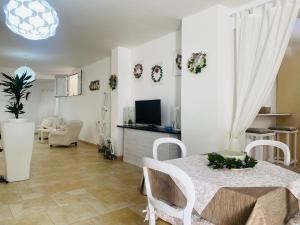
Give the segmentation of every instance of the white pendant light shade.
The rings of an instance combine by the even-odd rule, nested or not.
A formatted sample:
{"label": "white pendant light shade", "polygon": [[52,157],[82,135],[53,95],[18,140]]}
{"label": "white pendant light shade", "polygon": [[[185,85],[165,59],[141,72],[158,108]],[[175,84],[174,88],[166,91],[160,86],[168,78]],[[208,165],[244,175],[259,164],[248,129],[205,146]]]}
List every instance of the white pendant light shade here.
{"label": "white pendant light shade", "polygon": [[10,0],[4,8],[4,10],[6,17],[6,24],[11,31],[28,39],[33,40],[39,40],[46,39],[50,37],[55,35],[56,31],[59,21],[57,14],[54,8],[48,4],[45,0]]}
{"label": "white pendant light shade", "polygon": [[19,77],[20,77],[26,72],[27,75],[31,75],[32,76],[30,80],[28,80],[29,82],[34,80],[36,79],[36,75],[34,71],[29,67],[25,66],[21,66],[23,67],[19,67],[15,72],[15,75]]}

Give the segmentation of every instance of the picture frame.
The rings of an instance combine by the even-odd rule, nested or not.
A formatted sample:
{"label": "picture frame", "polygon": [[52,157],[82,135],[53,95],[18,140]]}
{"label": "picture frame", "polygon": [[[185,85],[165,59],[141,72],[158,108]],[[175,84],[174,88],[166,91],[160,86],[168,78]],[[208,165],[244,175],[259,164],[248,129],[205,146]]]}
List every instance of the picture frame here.
{"label": "picture frame", "polygon": [[91,81],[89,87],[90,91],[95,91],[100,90],[100,80],[93,80],[95,81]]}

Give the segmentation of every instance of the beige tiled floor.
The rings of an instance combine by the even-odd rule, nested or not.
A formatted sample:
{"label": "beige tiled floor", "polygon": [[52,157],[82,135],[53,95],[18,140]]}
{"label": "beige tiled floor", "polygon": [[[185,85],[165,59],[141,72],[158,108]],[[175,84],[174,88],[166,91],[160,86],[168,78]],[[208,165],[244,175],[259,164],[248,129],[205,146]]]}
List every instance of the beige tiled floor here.
{"label": "beige tiled floor", "polygon": [[[135,225],[144,224],[142,211],[146,205],[146,199],[138,193],[137,186],[140,181],[141,169],[119,161],[107,161],[102,159],[102,156],[97,153],[96,147],[82,143],[81,142],[77,148],[73,147],[67,148],[49,148],[47,144],[42,144],[37,141],[35,144],[32,160],[31,179],[27,181],[7,184],[0,184],[0,225],[63,225],[67,224],[82,225]],[[3,174],[4,162],[3,157],[3,153],[0,153],[0,174]]]}

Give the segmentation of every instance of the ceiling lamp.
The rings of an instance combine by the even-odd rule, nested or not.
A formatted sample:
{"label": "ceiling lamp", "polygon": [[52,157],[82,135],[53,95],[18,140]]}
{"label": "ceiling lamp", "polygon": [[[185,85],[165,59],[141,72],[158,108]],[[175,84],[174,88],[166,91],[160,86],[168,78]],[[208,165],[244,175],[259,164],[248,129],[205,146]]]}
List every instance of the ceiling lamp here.
{"label": "ceiling lamp", "polygon": [[36,75],[34,71],[29,67],[25,66],[21,66],[23,67],[19,67],[15,72],[15,75],[19,77],[21,77],[25,72],[27,75],[31,75],[32,76],[30,80],[28,80],[29,82],[34,80],[36,79]]}
{"label": "ceiling lamp", "polygon": [[33,40],[39,40],[46,39],[50,37],[55,35],[56,31],[59,21],[57,14],[54,8],[50,6],[48,2],[44,0],[11,0],[5,5],[4,10],[6,17],[6,24],[11,31],[28,39]]}

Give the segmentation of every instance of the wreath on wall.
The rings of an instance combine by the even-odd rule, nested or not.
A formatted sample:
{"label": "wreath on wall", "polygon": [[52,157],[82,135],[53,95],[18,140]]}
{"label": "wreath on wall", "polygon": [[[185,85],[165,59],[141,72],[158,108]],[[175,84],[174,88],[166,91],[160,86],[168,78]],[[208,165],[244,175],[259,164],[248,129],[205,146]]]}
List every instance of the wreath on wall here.
{"label": "wreath on wall", "polygon": [[151,78],[155,83],[160,82],[163,76],[163,73],[162,66],[158,65],[156,65],[152,67]]}
{"label": "wreath on wall", "polygon": [[117,87],[117,75],[111,75],[109,79],[109,85],[111,89],[111,90],[115,90]]}
{"label": "wreath on wall", "polygon": [[177,54],[176,58],[175,62],[176,60],[176,65],[179,70],[183,69],[182,68],[182,55],[181,54]]}
{"label": "wreath on wall", "polygon": [[137,77],[137,79],[141,77],[143,73],[143,65],[141,64],[136,64],[134,68],[134,72],[133,72],[136,79]]}
{"label": "wreath on wall", "polygon": [[189,71],[195,74],[197,74],[201,72],[204,67],[205,69],[206,65],[206,53],[200,52],[198,53],[193,53],[191,57],[188,61],[188,67]]}

